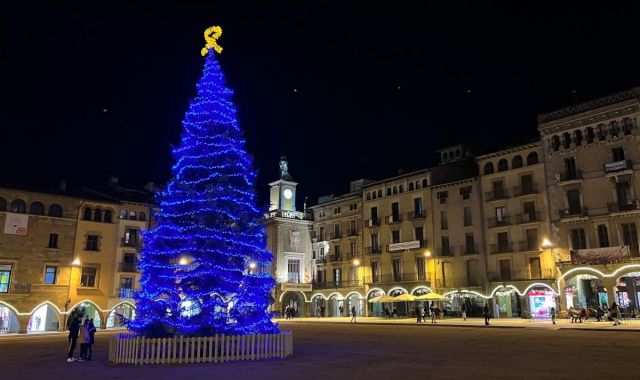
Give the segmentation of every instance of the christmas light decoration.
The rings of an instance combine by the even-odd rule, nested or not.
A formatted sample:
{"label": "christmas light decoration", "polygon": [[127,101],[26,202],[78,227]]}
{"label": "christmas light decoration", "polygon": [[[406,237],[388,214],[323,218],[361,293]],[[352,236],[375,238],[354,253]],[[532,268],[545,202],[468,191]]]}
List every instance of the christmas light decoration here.
{"label": "christmas light decoration", "polygon": [[144,246],[140,251],[141,289],[135,296],[137,307],[136,319],[129,322],[129,327],[138,334],[147,336],[275,333],[279,328],[271,320],[269,309],[274,281],[269,272],[261,270],[270,266],[272,256],[266,249],[266,239],[262,222],[263,213],[257,208],[254,186],[256,176],[251,157],[247,154],[232,99],[233,92],[226,87],[223,73],[214,53],[223,49],[216,43],[222,32],[221,27],[210,27],[205,32],[206,46],[202,51],[205,56],[205,65],[203,75],[197,84],[197,97],[192,100],[183,120],[183,131],[180,144],[172,151],[175,162],[172,168],[172,178],[163,191],[157,194],[160,209],[156,216],[157,224],[144,234]]}

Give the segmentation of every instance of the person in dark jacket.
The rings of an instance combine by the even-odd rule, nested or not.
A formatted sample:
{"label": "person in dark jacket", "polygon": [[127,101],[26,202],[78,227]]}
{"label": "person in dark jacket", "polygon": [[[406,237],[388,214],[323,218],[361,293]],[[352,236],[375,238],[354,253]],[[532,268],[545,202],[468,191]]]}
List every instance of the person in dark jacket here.
{"label": "person in dark jacket", "polygon": [[76,347],[79,333],[83,316],[80,314],[76,314],[71,320],[69,324],[69,329],[68,340],[69,344],[67,362],[73,362],[75,358],[73,358],[75,347]]}
{"label": "person in dark jacket", "polygon": [[490,313],[488,303],[485,303],[484,310],[483,308],[483,313],[485,325],[489,325]]}
{"label": "person in dark jacket", "polygon": [[91,362],[92,358],[92,347],[95,341],[95,333],[97,330],[94,324],[94,323],[93,319],[90,319],[88,325],[89,338],[89,342],[87,346],[87,355],[86,360]]}

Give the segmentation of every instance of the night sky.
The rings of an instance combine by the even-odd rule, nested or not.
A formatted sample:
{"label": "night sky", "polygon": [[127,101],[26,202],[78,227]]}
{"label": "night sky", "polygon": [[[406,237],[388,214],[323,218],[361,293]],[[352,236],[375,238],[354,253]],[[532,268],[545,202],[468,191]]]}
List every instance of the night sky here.
{"label": "night sky", "polygon": [[640,85],[638,26],[640,4],[604,2],[593,8],[585,2],[568,3],[514,2],[429,2],[345,2],[301,1],[274,5],[269,2],[211,1],[171,6],[136,3],[118,6],[106,1],[93,5],[28,5],[3,9],[0,15],[0,56],[2,101],[0,105],[1,161],[0,183],[46,185],[65,179],[72,185],[106,184],[107,175],[118,175],[121,182],[135,187],[149,181],[164,183],[170,174],[170,144],[178,144],[183,116],[202,69],[203,29],[214,24],[223,26],[221,63],[235,95],[241,124],[259,176],[258,191],[262,205],[267,203],[267,183],[278,178],[278,158],[284,152],[289,158],[289,170],[299,184],[298,200],[308,194],[314,203],[318,195],[348,191],[348,181],[359,178],[383,179],[397,174],[399,167],[418,169],[438,164],[435,150],[461,141],[481,154],[536,138],[536,114]]}

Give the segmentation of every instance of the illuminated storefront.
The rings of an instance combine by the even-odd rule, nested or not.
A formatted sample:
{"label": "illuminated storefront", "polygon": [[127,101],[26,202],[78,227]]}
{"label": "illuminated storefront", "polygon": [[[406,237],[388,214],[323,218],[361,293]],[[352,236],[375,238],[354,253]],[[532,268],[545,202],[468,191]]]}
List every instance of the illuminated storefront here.
{"label": "illuminated storefront", "polygon": [[17,319],[14,313],[10,308],[0,304],[0,334],[5,333],[17,333],[19,329],[19,324]]}
{"label": "illuminated storefront", "polygon": [[529,312],[532,318],[544,319],[549,317],[550,315],[551,308],[555,308],[557,312],[556,295],[550,290],[543,287],[538,287],[530,290],[527,294],[527,298],[529,306]]}
{"label": "illuminated storefront", "polygon": [[567,309],[571,308],[596,307],[604,304],[609,305],[609,301],[606,290],[599,279],[593,275],[581,274],[572,278],[567,281],[567,287],[565,288],[566,304]]}

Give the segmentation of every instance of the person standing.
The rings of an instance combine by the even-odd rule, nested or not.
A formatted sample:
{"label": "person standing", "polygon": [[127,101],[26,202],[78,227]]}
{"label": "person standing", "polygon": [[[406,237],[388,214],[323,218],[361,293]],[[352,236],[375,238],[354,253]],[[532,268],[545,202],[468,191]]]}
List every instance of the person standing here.
{"label": "person standing", "polygon": [[421,323],[422,318],[421,311],[421,306],[417,306],[416,305],[415,310],[417,321],[417,323]]}
{"label": "person standing", "polygon": [[89,335],[89,342],[87,348],[88,351],[86,360],[91,362],[92,358],[92,347],[95,341],[95,333],[97,330],[94,324],[93,318],[92,320],[91,318],[89,321],[88,329]]}
{"label": "person standing", "polygon": [[71,319],[69,326],[69,330],[68,339],[69,344],[67,362],[73,362],[74,360],[73,356],[74,352],[77,342],[82,320],[82,315],[78,314]]}
{"label": "person standing", "polygon": [[340,305],[339,308],[339,316],[343,316],[343,313],[344,309],[342,305]]}
{"label": "person standing", "polygon": [[463,321],[466,321],[467,318],[466,313],[466,304],[463,303],[461,310],[461,314],[462,314]]}
{"label": "person standing", "polygon": [[89,341],[90,337],[88,324],[88,320],[85,320],[84,324],[80,327],[78,340],[80,343],[80,356],[79,361],[85,361],[87,357],[87,348]]}
{"label": "person standing", "polygon": [[289,320],[290,318],[290,307],[288,304],[285,309],[285,316],[286,320]]}
{"label": "person standing", "polygon": [[352,319],[351,317],[351,323],[357,323],[356,318],[356,310],[355,305],[352,305],[351,310]]}
{"label": "person standing", "polygon": [[436,320],[437,315],[437,310],[434,304],[435,303],[432,303],[430,308],[431,322],[433,324],[437,323]]}
{"label": "person standing", "polygon": [[488,303],[485,303],[485,305],[483,311],[484,321],[485,325],[489,325],[489,321],[490,315]]}
{"label": "person standing", "polygon": [[319,318],[320,318],[321,314],[321,307],[318,305],[316,309],[316,317]]}
{"label": "person standing", "polygon": [[324,317],[325,315],[325,306],[323,305],[322,304],[320,308],[321,310],[321,317]]}
{"label": "person standing", "polygon": [[552,324],[556,325],[556,314],[555,307],[551,307],[550,310]]}
{"label": "person standing", "polygon": [[614,303],[613,301],[609,309],[610,315],[613,320],[613,326],[615,326],[620,325],[619,314],[619,308],[615,301]]}

